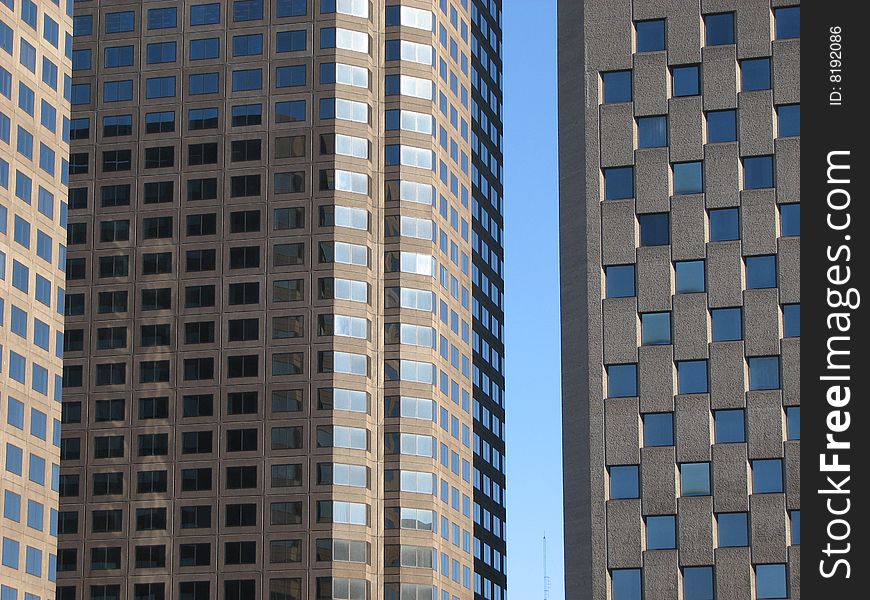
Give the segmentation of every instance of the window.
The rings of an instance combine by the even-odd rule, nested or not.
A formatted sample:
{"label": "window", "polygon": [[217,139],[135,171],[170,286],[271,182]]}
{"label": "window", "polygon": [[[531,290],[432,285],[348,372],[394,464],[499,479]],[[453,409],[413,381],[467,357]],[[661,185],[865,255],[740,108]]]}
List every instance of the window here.
{"label": "window", "polygon": [[624,199],[634,198],[634,168],[630,166],[626,167],[616,167],[603,169],[604,175],[605,200]]}
{"label": "window", "polygon": [[723,209],[709,210],[710,241],[728,241],[740,239],[740,226],[739,209],[735,208],[727,208]]}
{"label": "window", "polygon": [[639,148],[649,148],[666,147],[668,144],[668,125],[667,116],[651,116],[649,117],[638,117],[637,121],[638,133],[638,140]]}
{"label": "window", "polygon": [[254,20],[258,20],[263,18],[263,0],[234,0],[233,5],[233,22],[240,22]]}
{"label": "window", "polygon": [[784,337],[800,337],[800,304],[787,304],[782,306],[783,316],[783,331]]}
{"label": "window", "polygon": [[642,596],[641,569],[613,569],[611,572],[611,600],[642,600]]}
{"label": "window", "polygon": [[151,99],[170,97],[176,96],[176,78],[173,76],[167,76],[165,77],[156,77],[146,79],[146,98]]}
{"label": "window", "polygon": [[152,30],[169,28],[173,28],[177,26],[177,9],[174,7],[161,8],[149,9],[147,15],[148,30]]}
{"label": "window", "polygon": [[724,443],[742,443],[746,441],[745,430],[745,409],[729,409],[727,410],[718,410],[714,411],[715,434],[715,443],[719,444]]}
{"label": "window", "polygon": [[713,341],[731,341],[743,339],[742,321],[742,308],[711,309],[712,325],[712,333]]}
{"label": "window", "polygon": [[190,95],[199,95],[217,93],[219,90],[219,73],[207,73],[193,74],[189,75],[189,82],[188,87]]}
{"label": "window", "polygon": [[704,22],[706,35],[705,37],[707,46],[727,45],[735,44],[734,12],[729,13],[711,14],[704,16]]}
{"label": "window", "polygon": [[674,195],[680,195],[699,194],[704,192],[703,163],[701,162],[673,163],[673,177]]}
{"label": "window", "polygon": [[765,599],[784,599],[789,597],[787,582],[787,568],[785,564],[768,564],[762,565],[760,564],[755,566],[756,597],[760,600]]}
{"label": "window", "polygon": [[648,516],[646,519],[646,532],[647,544],[646,546],[648,550],[666,549],[672,549],[676,548],[676,516]]}
{"label": "window", "polygon": [[278,17],[286,17],[305,16],[307,12],[307,0],[277,0],[276,15]]}
{"label": "window", "polygon": [[708,366],[706,360],[693,360],[689,361],[680,361],[677,363],[678,379],[678,394],[695,394],[708,392]]}
{"label": "window", "polygon": [[[253,126],[262,124],[262,120],[263,112],[261,104],[250,104],[246,105],[237,105],[232,107],[232,127],[236,127]],[[304,156],[304,149],[303,152],[300,156]],[[300,136],[303,140],[305,136]]]}
{"label": "window", "polygon": [[190,15],[190,21],[192,26],[196,26],[220,23],[220,3],[212,3],[210,4],[200,4],[191,6]]}
{"label": "window", "polygon": [[670,446],[674,445],[674,426],[673,413],[649,413],[642,415],[643,425],[644,447]]}
{"label": "window", "polygon": [[132,80],[124,80],[122,81],[110,81],[104,83],[103,93],[104,101],[107,102],[111,102],[128,101],[133,99],[133,84]]}
{"label": "window", "polygon": [[704,292],[706,288],[705,283],[705,260],[697,260],[695,261],[680,261],[675,263],[676,293],[687,293]]}
{"label": "window", "polygon": [[800,38],[800,6],[789,6],[791,7],[774,8],[775,29],[776,35],[775,39],[779,40]]}
{"label": "window", "polygon": [[630,465],[626,466],[614,466],[610,467],[610,499],[632,499],[639,498],[639,467],[635,465]]}
{"label": "window", "polygon": [[276,52],[280,53],[304,51],[307,47],[307,33],[303,30],[292,30],[290,31],[279,31],[276,35]]}
{"label": "window", "polygon": [[636,52],[651,52],[665,50],[666,46],[665,29],[665,19],[636,21]]}
{"label": "window", "polygon": [[147,44],[147,64],[153,64],[170,63],[176,61],[176,42],[172,41],[173,42],[166,42]]}
{"label": "window", "polygon": [[130,11],[121,12],[107,13],[105,16],[105,32],[109,34],[114,33],[131,32],[134,30],[135,20],[134,12]]}
{"label": "window", "polygon": [[681,97],[696,96],[700,94],[700,68],[697,64],[687,66],[672,67],[672,89],[674,97]]}
{"label": "window", "polygon": [[683,567],[683,600],[711,600],[713,597],[713,567]]}
{"label": "window", "polygon": [[711,494],[710,473],[710,463],[706,462],[698,463],[684,463],[679,466],[680,474],[680,495],[684,497],[693,496],[707,496]]}
{"label": "window", "polygon": [[233,51],[233,56],[244,56],[261,55],[263,52],[263,38],[262,34],[250,34],[246,35],[237,35],[232,37]]}
{"label": "window", "polygon": [[[232,76],[232,88],[234,92],[257,90],[262,89],[262,69],[246,69],[233,71]],[[277,87],[281,87],[281,79],[278,71],[285,68],[280,67],[276,69],[276,76],[278,79],[276,83]],[[304,85],[304,82],[296,85]],[[304,75],[304,65],[302,71]]]}
{"label": "window", "polygon": [[768,356],[766,357],[751,357],[748,359],[749,367],[750,390],[772,390],[780,388],[780,365],[778,356]]}
{"label": "window", "polygon": [[746,92],[760,90],[766,90],[771,88],[771,67],[769,58],[759,58],[755,59],[748,59],[741,61],[740,65],[741,73],[741,91]]}
{"label": "window", "polygon": [[792,545],[800,545],[800,510],[794,510],[789,512],[790,520],[790,525],[791,541]]}
{"label": "window", "polygon": [[707,122],[707,143],[729,142],[737,141],[737,116],[735,110],[720,110],[706,112]]}
{"label": "window", "polygon": [[635,265],[605,266],[606,290],[606,298],[613,298],[633,297],[636,295],[635,286]]}
{"label": "window", "polygon": [[754,289],[775,288],[777,284],[777,267],[775,255],[768,255],[764,256],[756,256],[746,257],[745,261],[746,267],[746,283],[748,289]]}
{"label": "window", "polygon": [[778,493],[783,492],[783,476],[782,459],[751,460],[752,476],[752,494]]}
{"label": "window", "polygon": [[652,213],[648,214],[637,215],[640,227],[640,246],[657,246],[670,244],[670,236],[669,213]]}
{"label": "window", "polygon": [[203,39],[195,39],[190,41],[189,52],[191,61],[214,59],[218,58],[220,54],[220,38],[205,38]]}
{"label": "window", "polygon": [[605,104],[632,101],[632,71],[613,71],[602,73],[603,97]]}
{"label": "window", "polygon": [[781,105],[776,107],[778,130],[778,137],[795,137],[800,135],[800,104],[791,104],[787,105]]}
{"label": "window", "polygon": [[104,49],[104,66],[107,68],[113,68],[129,66],[133,66],[134,56],[134,49],[132,45],[127,46],[109,47]]}
{"label": "window", "polygon": [[737,513],[720,513],[716,515],[718,530],[718,543],[719,547],[744,547],[749,546],[749,539],[748,516],[744,511]]}

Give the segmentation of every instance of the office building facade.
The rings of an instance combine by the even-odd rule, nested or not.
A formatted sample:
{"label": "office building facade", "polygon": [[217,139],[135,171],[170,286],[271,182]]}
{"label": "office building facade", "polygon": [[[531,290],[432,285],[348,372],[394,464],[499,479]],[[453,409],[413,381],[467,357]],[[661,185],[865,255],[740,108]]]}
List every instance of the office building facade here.
{"label": "office building facade", "polygon": [[76,1],[73,49],[69,250],[67,280],[58,597],[74,599],[407,598],[454,600],[474,597],[480,493],[477,489],[477,357],[473,353],[473,179],[472,8],[467,0],[389,2],[361,0],[259,0],[120,2]]}
{"label": "office building facade", "polygon": [[799,397],[800,299],[799,274],[800,6],[791,1],[726,0],[721,2],[564,0],[559,2],[560,203],[561,221],[566,597],[617,600],[798,598],[800,588]]}
{"label": "office building facade", "polygon": [[43,600],[55,597],[61,405],[61,389],[65,278],[67,169],[72,11],[72,3],[44,0],[0,1],[0,508],[0,597],[4,600]]}

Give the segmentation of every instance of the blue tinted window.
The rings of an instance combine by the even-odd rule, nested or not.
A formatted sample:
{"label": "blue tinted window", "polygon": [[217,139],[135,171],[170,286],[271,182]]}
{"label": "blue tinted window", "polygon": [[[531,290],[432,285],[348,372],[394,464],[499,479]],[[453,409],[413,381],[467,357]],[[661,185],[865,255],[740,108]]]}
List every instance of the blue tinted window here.
{"label": "blue tinted window", "polygon": [[606,285],[606,298],[613,298],[632,297],[636,295],[635,290],[635,265],[619,265],[605,267]]}
{"label": "blue tinted window", "polygon": [[742,320],[742,308],[711,309],[712,331],[713,341],[731,341],[743,339]]}
{"label": "blue tinted window", "polygon": [[27,522],[28,526],[39,531],[42,531],[44,527],[44,508],[42,504],[32,500],[28,500]]}
{"label": "blue tinted window", "polygon": [[710,475],[710,464],[706,462],[698,463],[684,463],[680,465],[680,493],[682,497],[697,496],[706,496],[711,494]]}
{"label": "blue tinted window", "polygon": [[605,200],[618,199],[626,199],[634,197],[634,171],[633,167],[615,167],[604,169],[605,191]]}
{"label": "blue tinted window", "polygon": [[604,96],[604,103],[630,102],[632,99],[632,71],[614,71],[602,73],[603,88]]}
{"label": "blue tinted window", "polygon": [[148,24],[148,29],[151,30],[169,28],[173,28],[177,26],[177,11],[176,7],[168,7],[164,8],[159,8],[149,9],[147,14]]}
{"label": "blue tinted window", "polygon": [[657,246],[670,244],[669,213],[653,213],[639,215],[638,219],[640,227],[640,246]]}
{"label": "blue tinted window", "polygon": [[233,37],[233,56],[242,56],[259,55],[263,53],[263,38],[262,34],[250,34],[248,35],[238,35]]}
{"label": "blue tinted window", "polygon": [[43,57],[42,66],[42,80],[53,89],[57,90],[58,80],[58,66],[46,57]]}
{"label": "blue tinted window", "polygon": [[708,368],[706,360],[693,360],[691,361],[681,361],[677,363],[678,377],[678,394],[687,394],[708,393]]}
{"label": "blue tinted window", "polygon": [[683,600],[714,600],[713,573],[713,568],[709,566],[704,566],[700,567],[685,567],[683,570]]}
{"label": "blue tinted window", "polygon": [[21,516],[21,497],[17,494],[9,490],[5,490],[4,494],[3,517],[16,522],[20,522]]}
{"label": "blue tinted window", "polygon": [[780,377],[779,356],[768,356],[766,357],[752,357],[748,359],[749,365],[750,390],[771,390],[780,388]]}
{"label": "blue tinted window", "polygon": [[276,50],[278,53],[304,51],[307,46],[307,35],[305,30],[294,30],[292,31],[281,31],[276,34]]}
{"label": "blue tinted window", "polygon": [[800,545],[800,510],[790,511],[791,537],[791,543],[794,545]]}
{"label": "blue tinted window", "polygon": [[668,129],[666,116],[653,116],[651,117],[640,117],[637,119],[639,148],[645,148],[667,147],[668,143]]}
{"label": "blue tinted window", "polygon": [[639,497],[639,468],[634,464],[629,466],[614,466],[610,467],[610,499],[631,499]]}
{"label": "blue tinted window", "polygon": [[135,22],[134,12],[130,11],[121,12],[107,13],[105,16],[105,29],[106,33],[111,33],[130,32],[134,30]]}
{"label": "blue tinted window", "polygon": [[218,73],[204,73],[200,74],[193,74],[189,76],[189,94],[196,95],[216,93],[219,91],[219,77]]}
{"label": "blue tinted window", "polygon": [[25,572],[36,577],[41,577],[42,573],[42,553],[39,549],[28,546],[27,545],[25,555]]}
{"label": "blue tinted window", "polygon": [[731,142],[737,140],[737,118],[735,110],[721,110],[707,112],[707,139],[708,143]]}
{"label": "blue tinted window", "polygon": [[749,59],[741,61],[741,91],[745,92],[759,90],[771,89],[771,79],[770,58],[759,58],[757,59]]}
{"label": "blue tinted window", "polygon": [[685,293],[704,292],[706,288],[705,283],[705,260],[697,260],[695,261],[680,261],[675,263],[676,293]]}
{"label": "blue tinted window", "polygon": [[800,406],[791,406],[786,408],[787,440],[800,440]]}
{"label": "blue tinted window", "polygon": [[774,288],[777,284],[777,276],[776,255],[769,255],[767,256],[755,256],[746,258],[746,280],[748,289],[753,289]]}
{"label": "blue tinted window", "polygon": [[78,15],[73,18],[73,36],[90,36],[93,32],[93,15]]}
{"label": "blue tinted window", "polygon": [[782,306],[783,312],[783,328],[785,337],[800,337],[800,304],[787,304]]}
{"label": "blue tinted window", "polygon": [[607,366],[607,380],[608,386],[607,393],[607,397],[611,398],[626,397],[636,397],[638,394],[637,364],[624,364],[622,365],[611,365]]}
{"label": "blue tinted window", "polygon": [[176,42],[172,41],[173,42],[165,42],[149,44],[147,46],[147,60],[148,64],[156,64],[174,62],[176,61]]}
{"label": "blue tinted window", "polygon": [[133,84],[132,80],[125,80],[121,81],[112,81],[104,83],[104,92],[103,90],[104,101],[108,102],[127,101],[132,100],[133,96]]}
{"label": "blue tinted window", "polygon": [[673,164],[673,176],[674,194],[678,195],[699,194],[704,192],[703,166],[703,162],[686,162]]}
{"label": "blue tinted window", "polygon": [[71,86],[71,97],[70,95],[71,104],[78,105],[86,104],[90,103],[91,87],[90,83],[84,84],[75,84]]}
{"label": "blue tinted window", "polygon": [[647,549],[651,550],[662,549],[674,549],[676,546],[676,516],[649,516],[646,518],[647,540]]}
{"label": "blue tinted window", "polygon": [[736,208],[720,209],[710,210],[709,214],[710,230],[710,241],[727,241],[740,239],[740,229],[739,210]]}
{"label": "blue tinted window", "polygon": [[277,0],[276,15],[278,17],[285,17],[304,16],[307,12],[307,0]]}
{"label": "blue tinted window", "polygon": [[[322,49],[335,48],[336,42],[336,32],[335,28],[322,28],[320,32],[320,46]],[[397,48],[396,47],[395,43],[388,46],[391,49]]]}
{"label": "blue tinted window", "polygon": [[[45,350],[48,350],[49,346],[50,329],[48,325],[38,319],[34,319],[34,344]],[[43,427],[44,429],[44,422]]]}
{"label": "blue tinted window", "polygon": [[160,77],[148,78],[146,81],[146,98],[152,99],[155,98],[174,97],[176,93],[176,80],[174,76],[168,76],[166,77]]}
{"label": "blue tinted window", "polygon": [[4,537],[2,541],[2,565],[14,569],[19,569],[19,557],[20,549],[19,544],[17,541]]}
{"label": "blue tinted window", "polygon": [[642,335],[642,345],[659,345],[671,343],[671,312],[658,312],[656,313],[646,313],[641,315]]}
{"label": "blue tinted window", "polygon": [[756,596],[759,600],[768,599],[783,599],[788,598],[786,570],[786,564],[766,564],[764,565],[756,565],[755,569],[756,573]]}
{"label": "blue tinted window", "polygon": [[257,90],[262,89],[262,69],[247,69],[245,70],[233,71],[232,76],[232,88],[234,92],[243,91]]}
{"label": "blue tinted window", "polygon": [[92,51],[89,49],[82,49],[78,50],[74,50],[72,54],[72,67],[73,71],[84,70],[88,70],[92,68]]}
{"label": "blue tinted window", "polygon": [[787,105],[781,105],[777,107],[778,133],[779,137],[792,137],[800,135],[800,104],[791,104]]}
{"label": "blue tinted window", "polygon": [[642,600],[641,583],[641,569],[614,569],[612,572],[612,600]]}
{"label": "blue tinted window", "polygon": [[800,38],[800,6],[793,6],[774,9],[775,26],[776,36],[777,40],[785,39]]}
{"label": "blue tinted window", "polygon": [[218,58],[220,54],[220,43],[219,38],[208,38],[204,39],[190,40],[190,60],[201,60]]}
{"label": "blue tinted window", "polygon": [[719,444],[724,443],[741,443],[746,441],[745,434],[745,413],[744,409],[731,409],[727,410],[718,410],[714,411],[715,430],[715,443]]}
{"label": "blue tinted window", "polygon": [[258,20],[263,18],[263,0],[234,0],[233,5],[233,22],[240,22],[254,20]]}
{"label": "blue tinted window", "polygon": [[23,472],[23,453],[22,449],[10,443],[6,443],[6,459],[5,466],[6,470],[20,476]]}
{"label": "blue tinted window", "polygon": [[200,25],[215,24],[220,23],[220,3],[212,3],[208,4],[192,5],[190,13],[191,25],[195,26]]}
{"label": "blue tinted window", "polygon": [[783,480],[782,459],[765,459],[751,461],[752,465],[752,494],[779,493],[783,492]]}
{"label": "blue tinted window", "polygon": [[[7,410],[7,423],[19,429],[23,430],[24,428],[25,408],[22,402],[10,396],[7,396],[8,403]],[[23,315],[26,320],[26,314],[22,311],[18,311]],[[13,320],[13,330],[14,332],[15,322]],[[13,312],[13,319],[14,319],[16,313]],[[13,306],[13,310],[17,308]]]}
{"label": "blue tinted window", "polygon": [[744,547],[749,545],[748,524],[748,515],[744,512],[737,513],[721,513],[717,515],[718,533],[718,545],[721,547]]}
{"label": "blue tinted window", "polygon": [[44,485],[45,481],[45,460],[39,456],[31,453],[29,457],[29,469],[28,474],[30,481],[31,481],[40,485]]}
{"label": "blue tinted window", "polygon": [[752,156],[743,159],[743,187],[750,190],[769,188],[773,187],[773,156]]}
{"label": "blue tinted window", "polygon": [[644,447],[671,446],[674,444],[673,428],[673,413],[649,413],[643,415],[643,431]]}
{"label": "blue tinted window", "polygon": [[20,39],[19,58],[19,62],[29,70],[34,73],[36,72],[36,50],[34,46],[29,43],[23,38]]}
{"label": "blue tinted window", "polygon": [[276,67],[275,72],[275,86],[278,88],[304,86],[306,83],[306,65],[294,65],[290,66]]}
{"label": "blue tinted window", "polygon": [[114,47],[104,48],[104,59],[105,67],[110,68],[129,66],[133,65],[134,55],[134,50],[132,45],[128,46]]}
{"label": "blue tinted window", "polygon": [[695,96],[700,94],[700,68],[696,65],[687,66],[673,67],[672,71],[673,77],[672,85],[673,95],[677,97]]}
{"label": "blue tinted window", "polygon": [[638,21],[636,24],[636,36],[637,52],[648,52],[665,50],[665,19],[656,20]]}
{"label": "blue tinted window", "polygon": [[304,121],[306,118],[306,102],[303,100],[279,102],[275,103],[275,114],[276,122],[291,122]]}
{"label": "blue tinted window", "polygon": [[780,204],[780,212],[781,236],[800,236],[800,203]]}
{"label": "blue tinted window", "polygon": [[706,45],[709,46],[735,44],[734,29],[734,13],[721,13],[719,14],[704,15],[704,21],[706,33]]}

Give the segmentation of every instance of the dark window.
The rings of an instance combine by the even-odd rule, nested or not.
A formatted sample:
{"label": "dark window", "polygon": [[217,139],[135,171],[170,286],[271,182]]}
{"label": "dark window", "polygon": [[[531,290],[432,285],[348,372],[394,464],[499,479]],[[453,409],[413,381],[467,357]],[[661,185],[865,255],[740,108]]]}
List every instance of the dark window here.
{"label": "dark window", "polygon": [[217,199],[217,178],[206,178],[204,179],[192,179],[188,181],[188,201],[208,200]]}
{"label": "dark window", "polygon": [[[198,468],[194,469],[182,469],[182,491],[206,491],[212,489],[212,472],[210,468]],[[211,507],[207,507],[210,522]],[[184,511],[181,516],[184,517]]]}
{"label": "dark window", "polygon": [[161,253],[147,253],[143,254],[143,267],[142,271],[143,275],[149,275],[166,274],[172,272],[172,252],[163,252]]}
{"label": "dark window", "polygon": [[258,413],[258,393],[255,391],[250,391],[246,392],[229,392],[227,396],[227,415],[252,414]]}
{"label": "dark window", "polygon": [[121,349],[127,347],[127,328],[123,326],[119,327],[97,328],[97,350]]}
{"label": "dark window", "polygon": [[161,182],[149,182],[145,183],[143,188],[144,194],[144,204],[169,203],[173,202],[174,192],[174,182],[170,181],[163,181]]}
{"label": "dark window", "polygon": [[138,414],[140,420],[159,419],[164,419],[168,418],[168,401],[168,397],[144,397],[139,399],[138,407],[139,406]]}
{"label": "dark window", "polygon": [[238,211],[230,213],[230,233],[243,233],[256,232],[260,231],[261,223],[261,214],[259,210],[250,210],[246,211]]}
{"label": "dark window", "polygon": [[212,129],[218,128],[219,108],[199,108],[188,110],[188,128],[192,131]]}
{"label": "dark window", "polygon": [[800,104],[791,104],[787,105],[781,105],[777,107],[778,137],[794,137],[800,135]]}
{"label": "dark window", "polygon": [[632,101],[632,71],[613,71],[602,73],[603,95],[605,105],[611,103],[628,102]]}
{"label": "dark window", "polygon": [[173,216],[163,216],[157,217],[144,218],[142,224],[142,234],[144,239],[163,239],[172,237]]}
{"label": "dark window", "polygon": [[232,176],[230,180],[230,193],[232,198],[258,196],[261,194],[261,179],[259,174],[251,174],[253,175]]}
{"label": "dark window", "polygon": [[258,340],[259,334],[259,319],[255,318],[250,318],[246,319],[234,319],[229,321],[228,326],[228,341],[233,342]]}
{"label": "dark window", "polygon": [[191,322],[185,323],[185,344],[197,344],[214,343],[215,323],[212,321],[206,321],[204,322]]}
{"label": "dark window", "polygon": [[142,290],[142,311],[167,310],[171,308],[171,290],[168,288],[158,288],[156,289],[146,289]]}
{"label": "dark window", "polygon": [[262,104],[248,104],[246,105],[237,105],[233,106],[231,111],[232,127],[240,127],[262,125]]}
{"label": "dark window", "polygon": [[[138,437],[138,456],[166,456],[168,453],[168,434],[151,433],[149,434],[140,434]],[[165,515],[164,517],[164,528],[165,526]],[[165,512],[166,509],[160,509]]]}
{"label": "dark window", "polygon": [[175,132],[175,115],[174,111],[164,111],[166,112],[146,113],[146,134],[155,134]]}
{"label": "dark window", "polygon": [[228,378],[258,377],[258,355],[245,355],[243,356],[232,356],[228,357]]}
{"label": "dark window", "polygon": [[666,46],[665,31],[665,19],[658,19],[656,20],[638,21],[636,24],[636,42],[637,52],[650,52],[664,50]]}
{"label": "dark window", "polygon": [[194,431],[192,432],[182,432],[182,454],[195,454],[208,453],[212,452],[212,431]]}
{"label": "dark window", "polygon": [[234,283],[229,285],[228,292],[228,301],[230,305],[259,304],[259,292],[260,288],[258,282],[247,282],[245,283]]}
{"label": "dark window", "polygon": [[[188,418],[204,417],[213,415],[213,408],[214,400],[212,394],[193,394],[183,396],[183,417]],[[209,431],[209,452],[211,447],[211,435]],[[205,432],[194,432],[198,434],[207,433]]]}
{"label": "dark window", "polygon": [[257,504],[246,503],[244,504],[227,504],[225,511],[225,524],[229,527],[247,527],[256,526],[257,522]]}
{"label": "dark window", "polygon": [[156,471],[141,471],[137,473],[137,494],[162,493],[166,493],[167,489],[167,471],[162,470]]}
{"label": "dark window", "polygon": [[186,272],[194,272],[213,271],[216,266],[216,253],[215,249],[199,249],[197,250],[188,250],[186,253]]}
{"label": "dark window", "polygon": [[210,543],[197,543],[195,544],[180,544],[179,549],[179,566],[184,567],[209,566],[210,562]]}
{"label": "dark window", "polygon": [[168,324],[149,324],[141,326],[141,343],[142,347],[170,346],[171,342],[171,326]]}
{"label": "dark window", "polygon": [[676,66],[672,68],[672,83],[673,95],[677,97],[696,96],[700,94],[700,67],[696,65],[691,65],[687,66]]}
{"label": "dark window", "polygon": [[215,286],[211,285],[206,285],[202,286],[189,286],[185,288],[185,308],[200,308],[211,307],[215,305]]}
{"label": "dark window", "polygon": [[184,381],[190,381],[209,380],[214,378],[214,359],[211,357],[196,358],[184,359],[183,365]]}
{"label": "dark window", "polygon": [[170,378],[170,368],[168,360],[159,360],[157,361],[142,361],[140,364],[140,383],[157,383],[168,382]]}
{"label": "dark window", "polygon": [[189,158],[187,163],[192,166],[210,164],[216,164],[218,156],[218,145],[215,141],[211,143],[206,143],[190,144],[188,147]]}
{"label": "dark window", "polygon": [[707,111],[707,140],[709,143],[730,142],[737,140],[737,115],[736,110]]}
{"label": "dark window", "polygon": [[640,246],[653,246],[666,245],[670,244],[670,236],[669,213],[653,213],[647,214],[637,215],[640,226]]}
{"label": "dark window", "polygon": [[729,13],[711,14],[704,16],[704,21],[706,33],[706,45],[711,46],[735,44],[734,12]]}
{"label": "dark window", "polygon": [[132,134],[132,115],[112,115],[103,118],[103,137],[109,137],[128,136]]}
{"label": "dark window", "polygon": [[741,91],[745,92],[759,90],[771,89],[771,64],[769,58],[758,58],[756,59],[748,59],[741,61],[740,65],[741,69]]}
{"label": "dark window", "polygon": [[256,451],[258,446],[257,438],[258,434],[257,429],[231,429],[226,432],[227,439],[226,448],[227,452],[241,452]]}
{"label": "dark window", "polygon": [[605,200],[624,199],[634,198],[634,168],[630,166],[626,167],[604,168],[605,196]]}
{"label": "dark window", "polygon": [[166,561],[166,549],[164,545],[150,545],[146,546],[136,546],[135,551],[135,564],[136,568],[141,568],[145,569],[152,568],[164,568]]}
{"label": "dark window", "polygon": [[230,269],[247,269],[259,267],[260,261],[260,250],[259,246],[247,246],[245,247],[234,247],[230,248]]}
{"label": "dark window", "polygon": [[[202,506],[183,506],[180,513],[182,529],[199,528],[209,528],[211,524],[212,505],[204,505]],[[210,485],[210,470],[204,469],[209,472],[206,480]],[[204,471],[203,470],[187,470],[190,471]]]}
{"label": "dark window", "polygon": [[187,235],[192,237],[201,236],[215,235],[216,231],[216,213],[207,213],[203,214],[187,215],[187,228],[186,226]]}
{"label": "dark window", "polygon": [[226,483],[227,489],[247,489],[256,488],[257,484],[257,466],[234,466],[226,468]]}
{"label": "dark window", "polygon": [[739,209],[735,208],[727,208],[710,210],[709,214],[710,230],[710,241],[723,241],[736,240],[740,239],[740,226]]}

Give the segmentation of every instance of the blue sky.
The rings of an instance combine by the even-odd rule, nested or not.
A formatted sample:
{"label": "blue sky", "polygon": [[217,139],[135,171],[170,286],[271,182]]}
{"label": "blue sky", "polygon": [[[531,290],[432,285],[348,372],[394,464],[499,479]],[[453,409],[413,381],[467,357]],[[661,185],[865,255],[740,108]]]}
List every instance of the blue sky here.
{"label": "blue sky", "polygon": [[551,579],[550,600],[564,600],[562,538],[562,507],[558,227],[556,0],[504,0],[503,27],[504,90],[506,329],[507,472],[508,596],[515,600],[543,599],[542,537],[546,531],[548,542],[548,574]]}

